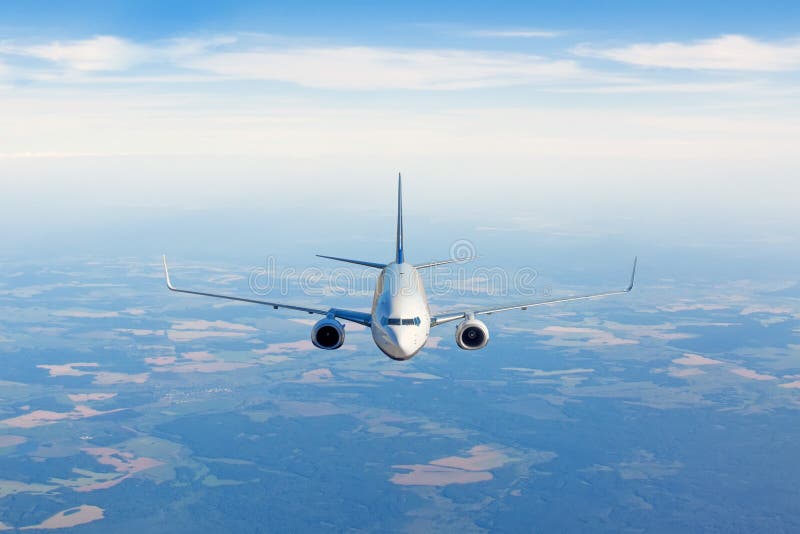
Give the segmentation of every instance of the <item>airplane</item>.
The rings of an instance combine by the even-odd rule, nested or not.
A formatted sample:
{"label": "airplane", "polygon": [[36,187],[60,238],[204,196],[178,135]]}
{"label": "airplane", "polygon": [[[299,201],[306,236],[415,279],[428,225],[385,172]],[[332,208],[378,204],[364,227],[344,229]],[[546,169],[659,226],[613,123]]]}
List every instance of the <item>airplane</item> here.
{"label": "airplane", "polygon": [[402,177],[398,176],[396,242],[394,262],[381,263],[321,255],[317,257],[380,269],[370,313],[336,308],[323,309],[178,288],[171,283],[166,256],[162,256],[167,287],[170,291],[270,306],[274,309],[284,309],[325,316],[311,328],[311,341],[318,349],[335,350],[342,346],[345,339],[345,325],[341,321],[352,322],[368,327],[377,346],[386,356],[397,361],[410,360],[426,345],[431,328],[455,321],[462,321],[456,326],[455,338],[457,345],[464,350],[483,349],[489,343],[489,329],[477,316],[513,310],[526,310],[531,307],[574,301],[593,299],[628,293],[633,289],[637,262],[635,257],[628,287],[624,289],[493,307],[473,309],[432,315],[419,271],[440,265],[468,260],[473,258],[457,258],[415,265],[407,262],[405,257],[403,232]]}

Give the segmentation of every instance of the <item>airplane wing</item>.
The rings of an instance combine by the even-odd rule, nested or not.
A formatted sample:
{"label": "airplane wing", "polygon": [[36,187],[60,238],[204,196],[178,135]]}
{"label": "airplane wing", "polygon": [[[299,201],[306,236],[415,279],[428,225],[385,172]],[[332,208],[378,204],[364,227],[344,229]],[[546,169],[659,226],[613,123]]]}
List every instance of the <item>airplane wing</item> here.
{"label": "airplane wing", "polygon": [[466,318],[471,315],[475,316],[484,315],[511,310],[519,309],[524,310],[531,307],[574,301],[601,298],[614,295],[629,293],[633,289],[635,278],[637,260],[635,257],[629,285],[624,289],[611,291],[577,296],[566,297],[548,300],[490,308],[473,310],[462,312],[446,313],[432,317],[431,326],[436,326],[445,323]]}
{"label": "airplane wing", "polygon": [[275,309],[281,308],[326,316],[332,315],[335,317],[367,326],[371,326],[371,315],[367,313],[333,308],[327,310],[279,303],[247,298],[177,288],[172,285],[167,264],[166,255],[162,256],[166,282],[168,289],[175,292],[218,298],[242,302],[271,306]]}
{"label": "airplane wing", "polygon": [[414,265],[415,269],[422,269],[434,267],[447,264],[456,263],[460,263],[474,260],[478,256],[469,256],[471,257],[459,258],[455,258],[446,260],[436,261],[431,262],[422,264]]}

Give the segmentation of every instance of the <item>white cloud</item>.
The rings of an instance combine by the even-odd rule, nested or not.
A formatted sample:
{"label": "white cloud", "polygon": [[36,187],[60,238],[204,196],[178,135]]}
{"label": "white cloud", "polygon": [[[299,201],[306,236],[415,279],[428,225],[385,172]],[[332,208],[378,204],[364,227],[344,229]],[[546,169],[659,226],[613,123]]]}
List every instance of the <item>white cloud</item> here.
{"label": "white cloud", "polygon": [[675,42],[653,43],[642,43],[616,48],[595,48],[584,44],[573,49],[573,53],[580,56],[600,58],[646,67],[660,67],[678,69],[710,70],[759,71],[786,71],[800,69],[800,39],[768,42],[740,35],[725,35],[720,37],[686,43]]}
{"label": "white cloud", "polygon": [[511,53],[434,49],[395,49],[368,47],[321,47],[317,48],[266,49],[232,52],[222,52],[186,61],[183,66],[215,73],[227,78],[283,81],[316,88],[368,90],[373,89],[415,89],[446,90],[544,83],[587,76],[585,72],[573,61],[561,60],[555,61],[532,55]]}
{"label": "white cloud", "polygon": [[698,355],[689,353],[684,353],[683,357],[674,359],[671,361],[674,363],[687,366],[698,366],[715,365],[722,364],[722,361],[716,360]]}
{"label": "white cloud", "polygon": [[149,55],[147,48],[120,38],[112,36],[98,36],[89,39],[64,42],[56,42],[40,45],[23,46],[15,45],[4,45],[0,47],[0,53],[34,57],[54,62],[78,71],[105,71],[124,70],[146,59]]}
{"label": "white cloud", "polygon": [[483,30],[474,30],[469,34],[477,37],[500,38],[552,38],[562,35],[562,32],[549,30],[520,29],[512,30],[481,29]]}
{"label": "white cloud", "polygon": [[[410,89],[415,90],[448,90],[579,81],[598,78],[596,74],[583,70],[575,60],[554,60],[530,54],[495,51],[480,51],[453,49],[388,48],[364,46],[300,46],[263,35],[243,35],[200,38],[176,38],[144,43],[133,42],[116,36],[97,36],[89,39],[39,44],[0,43],[0,55],[30,57],[51,62],[61,69],[53,73],[52,65],[28,64],[16,72],[20,77],[45,81],[53,80],[85,83],[114,81],[121,82],[197,81],[199,75],[206,80],[264,80],[290,83],[314,88],[350,90]],[[132,73],[133,67],[158,66],[158,72],[139,69]],[[515,32],[520,35],[532,36],[534,32]]]}
{"label": "white cloud", "polygon": [[638,341],[629,339],[619,338],[612,333],[603,330],[591,328],[556,326],[549,326],[542,329],[536,330],[537,334],[544,336],[549,336],[552,338],[546,343],[558,346],[581,346],[585,345],[596,346],[611,346],[637,344]]}
{"label": "white cloud", "polygon": [[24,45],[12,43],[0,44],[0,54],[24,56],[50,61],[68,69],[81,72],[110,71],[124,71],[144,63],[174,63],[188,57],[194,57],[207,53],[210,49],[237,43],[237,38],[233,36],[217,36],[206,38],[175,38],[146,44],[133,42],[116,36],[103,35],[81,40]]}
{"label": "white cloud", "polygon": [[792,313],[794,309],[788,306],[753,305],[749,305],[742,309],[739,315],[764,314],[772,314],[779,315]]}
{"label": "white cloud", "polygon": [[758,373],[756,371],[744,368],[737,368],[729,370],[730,372],[739,376],[750,379],[754,380],[763,381],[775,380],[777,378],[771,375]]}
{"label": "white cloud", "polygon": [[233,45],[238,42],[238,37],[230,35],[221,35],[207,38],[174,38],[169,40],[162,44],[158,49],[164,56],[173,60],[177,60],[188,57],[193,57],[207,52],[212,49],[228,45]]}

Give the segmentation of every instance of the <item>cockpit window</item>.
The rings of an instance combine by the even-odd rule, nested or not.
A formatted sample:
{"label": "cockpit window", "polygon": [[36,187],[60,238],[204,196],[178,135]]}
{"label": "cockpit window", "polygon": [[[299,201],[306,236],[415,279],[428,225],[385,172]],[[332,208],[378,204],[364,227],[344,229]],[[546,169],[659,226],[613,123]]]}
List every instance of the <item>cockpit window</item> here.
{"label": "cockpit window", "polygon": [[415,317],[413,318],[383,318],[381,321],[383,326],[397,326],[401,325],[406,326],[418,326],[422,323],[419,317]]}

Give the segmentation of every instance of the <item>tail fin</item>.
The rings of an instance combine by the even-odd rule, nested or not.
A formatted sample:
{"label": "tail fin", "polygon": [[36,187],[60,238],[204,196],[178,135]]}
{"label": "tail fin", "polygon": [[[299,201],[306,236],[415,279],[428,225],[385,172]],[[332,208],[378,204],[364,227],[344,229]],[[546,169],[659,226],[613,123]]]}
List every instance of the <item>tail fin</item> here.
{"label": "tail fin", "polygon": [[403,227],[402,204],[402,182],[401,175],[398,173],[398,198],[397,221],[396,248],[396,261],[398,264],[404,262],[403,238]]}

